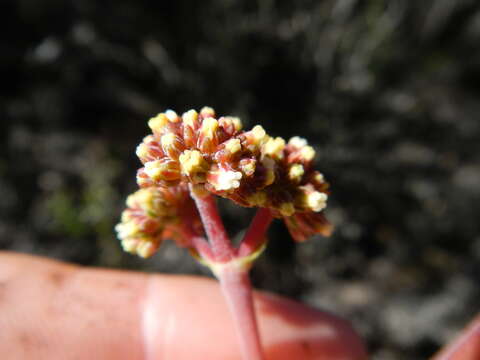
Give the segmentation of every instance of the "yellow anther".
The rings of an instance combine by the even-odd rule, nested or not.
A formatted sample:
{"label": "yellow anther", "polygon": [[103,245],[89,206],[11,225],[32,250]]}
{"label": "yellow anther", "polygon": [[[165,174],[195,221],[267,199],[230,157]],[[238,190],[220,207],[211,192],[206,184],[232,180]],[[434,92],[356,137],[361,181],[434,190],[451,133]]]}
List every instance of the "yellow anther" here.
{"label": "yellow anther", "polygon": [[252,206],[262,206],[266,203],[267,199],[267,196],[265,192],[263,191],[257,191],[248,197],[247,200],[250,204]]}
{"label": "yellow anther", "polygon": [[186,150],[180,155],[179,160],[180,164],[182,173],[190,176],[195,173],[200,172],[205,172],[208,168],[208,164],[203,157],[201,153],[197,150]]}
{"label": "yellow anther", "polygon": [[153,255],[156,251],[158,246],[153,240],[154,239],[148,239],[143,240],[139,242],[139,243],[136,249],[136,254],[143,258],[147,258]]}
{"label": "yellow anther", "polygon": [[251,130],[252,134],[252,139],[254,140],[255,144],[260,144],[265,138],[267,136],[265,131],[262,126],[258,125],[257,125]]}
{"label": "yellow anther", "polygon": [[160,113],[155,117],[151,118],[148,122],[148,126],[150,127],[153,132],[161,132],[168,122],[168,118],[167,117],[164,113]]}
{"label": "yellow anther", "polygon": [[174,123],[180,121],[180,119],[175,111],[168,109],[165,113],[165,115],[169,121]]}
{"label": "yellow anther", "polygon": [[303,138],[296,136],[294,137],[293,137],[289,140],[288,144],[293,146],[297,148],[302,148],[306,146],[307,146],[307,141]]}
{"label": "yellow anther", "polygon": [[315,155],[315,150],[310,146],[305,146],[300,149],[300,154],[303,160],[308,161],[306,162],[311,161],[314,159]]}
{"label": "yellow anther", "polygon": [[144,143],[143,142],[139,144],[136,149],[136,154],[138,158],[142,160],[143,159],[147,158],[149,151],[148,146]]}
{"label": "yellow anther", "polygon": [[285,141],[282,137],[279,137],[275,138],[269,138],[265,144],[263,148],[264,155],[265,154],[271,156],[272,158],[281,159],[283,158],[283,151],[285,147]]}
{"label": "yellow anther", "polygon": [[173,133],[167,133],[161,137],[161,144],[164,149],[174,146],[177,136]]}
{"label": "yellow anther", "polygon": [[317,192],[319,191],[314,191],[307,194],[306,195],[306,203],[308,207],[312,210],[316,212],[318,212],[322,210],[326,207],[326,202],[328,198],[328,197],[325,193]]}
{"label": "yellow anther", "polygon": [[231,119],[233,123],[234,127],[236,131],[240,131],[243,127],[243,125],[240,119],[241,118],[235,117],[231,117]]}
{"label": "yellow anther", "polygon": [[242,177],[242,172],[231,171],[219,170],[217,174],[216,180],[212,184],[216,190],[221,191],[227,191],[235,189],[240,186],[240,181]]}
{"label": "yellow anther", "polygon": [[136,249],[138,245],[139,241],[138,239],[132,239],[126,238],[128,239],[122,239],[121,241],[121,245],[124,251],[134,254],[136,253]]}
{"label": "yellow anther", "polygon": [[[136,204],[146,212],[150,212],[153,211],[154,205],[154,190],[150,188],[144,188],[146,189],[141,189],[139,190],[135,193],[132,195],[136,198],[134,199],[136,203]],[[127,204],[129,207],[133,207],[131,206]]]}
{"label": "yellow anther", "polygon": [[240,164],[240,168],[243,173],[247,176],[250,176],[254,174],[256,167],[256,161],[252,159],[248,159],[250,160],[241,161]]}
{"label": "yellow anther", "polygon": [[195,125],[198,119],[198,113],[194,110],[193,109],[184,113],[182,116],[183,121],[185,125],[190,126],[193,130],[195,127]]}
{"label": "yellow anther", "polygon": [[157,180],[159,180],[163,177],[161,176],[163,171],[162,162],[158,160],[154,160],[156,161],[150,161],[146,163],[145,164],[144,170],[147,175],[152,179],[156,181]]}
{"label": "yellow anther", "polygon": [[204,118],[209,117],[215,117],[215,110],[213,108],[206,106],[200,110],[200,113]]}
{"label": "yellow anther", "polygon": [[233,154],[241,150],[241,146],[240,141],[239,139],[229,139],[225,144],[225,149],[231,154]]}
{"label": "yellow anther", "polygon": [[144,164],[144,171],[151,179],[155,181],[164,180],[170,181],[179,178],[178,169],[178,164],[172,161],[153,160],[155,161],[149,161]]}
{"label": "yellow anther", "polygon": [[288,175],[291,180],[294,181],[295,181],[299,182],[304,174],[304,167],[300,164],[294,164],[290,167]]}
{"label": "yellow anther", "polygon": [[320,173],[316,173],[313,179],[316,183],[321,184],[325,182],[324,175]]}
{"label": "yellow anther", "polygon": [[[222,122],[226,124],[228,127],[233,126],[233,129],[237,132],[241,130],[242,128],[242,123],[240,119],[241,118],[229,116],[224,116],[226,117],[222,117]],[[221,125],[224,126],[226,125]]]}
{"label": "yellow anther", "polygon": [[118,224],[115,228],[118,234],[118,237],[121,239],[125,238],[132,237],[140,233],[141,231],[140,227],[133,221],[129,221],[127,222]]}
{"label": "yellow anther", "polygon": [[214,137],[215,133],[218,128],[218,121],[215,119],[211,117],[207,118],[205,118],[202,123],[201,130],[200,130],[203,135],[207,138],[213,139],[212,138]]}
{"label": "yellow anther", "polygon": [[290,216],[294,214],[295,212],[295,208],[292,202],[285,202],[280,205],[278,209],[280,212],[282,216]]}

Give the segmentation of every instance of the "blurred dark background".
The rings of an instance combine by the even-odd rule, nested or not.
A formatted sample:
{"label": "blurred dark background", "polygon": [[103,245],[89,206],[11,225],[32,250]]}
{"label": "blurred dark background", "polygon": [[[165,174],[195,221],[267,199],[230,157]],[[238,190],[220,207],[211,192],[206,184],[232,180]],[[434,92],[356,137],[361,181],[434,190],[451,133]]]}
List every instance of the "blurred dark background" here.
{"label": "blurred dark background", "polygon": [[[368,343],[374,359],[425,359],[453,335],[479,310],[480,232],[480,6],[477,0],[398,1],[369,0],[282,1],[262,0],[245,2],[229,0],[187,1],[2,0],[0,29],[0,248],[43,255],[82,264],[166,272],[208,274],[186,254],[169,243],[152,259],[143,261],[121,252],[113,231],[127,194],[135,190],[136,146],[147,133],[146,119],[169,107],[181,112],[210,104],[221,114],[239,115],[248,127],[259,123],[275,136],[299,135],[308,138],[318,151],[318,167],[332,183],[333,192],[327,213],[337,228],[332,238],[316,238],[304,244],[294,245],[280,221],[272,226],[270,246],[253,271],[255,285],[329,310],[351,320]],[[222,202],[226,222],[234,235],[247,225],[251,213]]]}

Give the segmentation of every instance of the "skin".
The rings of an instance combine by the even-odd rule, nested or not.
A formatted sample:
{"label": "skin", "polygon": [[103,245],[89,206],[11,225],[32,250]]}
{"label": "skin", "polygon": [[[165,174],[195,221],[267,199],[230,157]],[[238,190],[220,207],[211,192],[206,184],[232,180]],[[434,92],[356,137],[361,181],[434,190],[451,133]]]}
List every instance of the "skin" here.
{"label": "skin", "polygon": [[432,360],[476,360],[480,359],[480,313],[474,319],[452,343],[447,346],[435,356]]}
{"label": "skin", "polygon": [[[86,268],[37,257],[0,251],[0,354],[8,354],[6,359],[141,359],[182,360],[186,359],[241,360],[232,323],[218,285],[215,281],[197,277],[184,276],[150,275],[131,272]],[[319,311],[284,298],[264,293],[255,293],[255,303],[267,359],[363,360],[367,358],[363,344],[347,322],[325,312]]]}

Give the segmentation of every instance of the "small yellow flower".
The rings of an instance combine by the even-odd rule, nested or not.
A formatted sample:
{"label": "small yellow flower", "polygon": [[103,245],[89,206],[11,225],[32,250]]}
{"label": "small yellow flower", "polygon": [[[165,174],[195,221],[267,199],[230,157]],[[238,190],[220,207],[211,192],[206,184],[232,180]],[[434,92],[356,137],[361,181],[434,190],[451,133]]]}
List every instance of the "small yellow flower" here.
{"label": "small yellow flower", "polygon": [[300,182],[304,174],[304,169],[303,165],[299,164],[294,164],[290,166],[288,173],[289,179],[295,182]]}
{"label": "small yellow flower", "polygon": [[285,147],[285,141],[282,137],[280,137],[274,138],[269,138],[265,144],[264,146],[263,153],[273,158],[278,159],[283,159],[283,151]]}
{"label": "small yellow flower", "polygon": [[168,118],[164,113],[160,113],[155,117],[151,118],[148,122],[148,125],[153,132],[156,133],[160,133],[163,129],[168,123]]}
{"label": "small yellow flower", "polygon": [[192,178],[198,173],[205,173],[208,169],[208,163],[204,159],[201,152],[197,150],[185,150],[180,156],[179,158],[182,174]]}

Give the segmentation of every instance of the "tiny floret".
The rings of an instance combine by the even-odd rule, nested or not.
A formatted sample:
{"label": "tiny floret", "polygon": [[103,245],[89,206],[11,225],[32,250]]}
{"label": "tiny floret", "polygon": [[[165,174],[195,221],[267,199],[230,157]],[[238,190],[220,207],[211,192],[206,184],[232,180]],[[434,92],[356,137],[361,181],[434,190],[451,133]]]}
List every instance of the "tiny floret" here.
{"label": "tiny floret", "polygon": [[218,128],[218,121],[215,119],[211,117],[207,118],[205,118],[202,123],[201,131],[204,136],[208,138],[213,138]]}
{"label": "tiny floret", "polygon": [[321,184],[325,182],[324,175],[320,173],[316,173],[313,178],[316,183]]}
{"label": "tiny floret", "polygon": [[307,141],[303,138],[296,136],[290,139],[288,143],[290,145],[297,148],[302,148],[306,146],[307,146]]}
{"label": "tiny floret", "polygon": [[284,202],[286,203],[282,203],[279,208],[280,212],[283,216],[290,216],[294,214],[295,213],[295,209],[294,204],[289,202]]}
{"label": "tiny floret", "polygon": [[291,180],[297,182],[299,182],[304,174],[304,169],[303,165],[299,164],[294,164],[290,166],[290,167],[288,175]]}
{"label": "tiny floret", "polygon": [[285,147],[285,141],[282,137],[278,137],[276,138],[271,138],[265,143],[264,148],[264,153],[269,156],[273,158],[282,159],[283,157],[283,151]]}
{"label": "tiny floret", "polygon": [[206,106],[200,110],[200,115],[204,118],[211,117],[215,117],[215,110],[213,108]]}
{"label": "tiny floret", "polygon": [[241,131],[243,126],[241,121],[240,118],[236,117],[228,116],[223,118],[226,122],[227,121],[232,124],[236,132]]}
{"label": "tiny floret", "polygon": [[248,197],[248,201],[254,206],[258,206],[263,207],[265,204],[267,200],[267,195],[265,192],[260,190],[261,191],[256,192]]}
{"label": "tiny floret", "polygon": [[313,160],[315,156],[315,152],[313,148],[310,146],[305,146],[300,150],[300,154],[303,160],[308,161],[308,162]]}
{"label": "tiny floret", "polygon": [[227,191],[235,189],[240,186],[240,180],[242,177],[242,172],[230,171],[221,170],[216,174],[217,178],[213,185],[217,191]]}
{"label": "tiny floret", "polygon": [[182,171],[182,173],[188,176],[192,176],[195,173],[201,172],[205,172],[208,168],[208,163],[204,160],[200,151],[196,150],[186,150],[180,155],[179,159]]}
{"label": "tiny floret", "polygon": [[166,181],[172,181],[178,179],[180,176],[180,170],[176,162],[167,159],[155,160],[144,163],[144,172],[149,178],[155,182]]}
{"label": "tiny floret", "polygon": [[239,151],[241,150],[241,146],[240,141],[239,139],[229,139],[225,144],[225,148],[230,154],[234,154]]}
{"label": "tiny floret", "polygon": [[139,144],[136,149],[136,153],[137,157],[141,159],[145,159],[147,158],[149,153],[148,146],[144,143],[143,142]]}
{"label": "tiny floret", "polygon": [[175,143],[176,135],[172,133],[167,133],[161,137],[161,143],[163,147],[167,147],[171,146]]}
{"label": "tiny floret", "polygon": [[168,122],[168,118],[165,114],[161,113],[155,117],[151,118],[148,122],[148,126],[150,127],[153,132],[158,132],[162,131],[162,130]]}
{"label": "tiny floret", "polygon": [[326,202],[328,197],[325,193],[317,192],[319,191],[314,191],[307,195],[307,203],[308,205],[313,211],[318,212],[322,210],[326,207]]}
{"label": "tiny floret", "polygon": [[266,136],[266,133],[262,126],[258,125],[257,125],[252,129],[252,133],[255,139],[261,140],[262,139]]}
{"label": "tiny floret", "polygon": [[154,180],[161,180],[162,178],[163,168],[162,164],[163,165],[162,161],[158,160],[154,160],[156,161],[150,161],[146,163],[144,168],[147,175]]}
{"label": "tiny floret", "polygon": [[179,120],[177,113],[175,111],[168,109],[165,113],[166,116],[170,122],[178,122]]}
{"label": "tiny floret", "polygon": [[193,109],[186,112],[182,115],[182,117],[184,124],[190,126],[193,130],[195,127],[196,123],[198,119],[198,113],[194,110]]}

